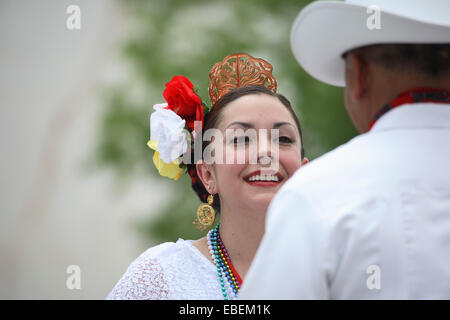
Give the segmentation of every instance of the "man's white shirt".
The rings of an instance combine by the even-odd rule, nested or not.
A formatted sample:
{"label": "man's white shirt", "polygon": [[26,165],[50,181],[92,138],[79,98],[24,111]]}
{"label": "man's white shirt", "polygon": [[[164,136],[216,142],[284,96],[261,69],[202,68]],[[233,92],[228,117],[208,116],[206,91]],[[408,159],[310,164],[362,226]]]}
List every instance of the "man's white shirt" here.
{"label": "man's white shirt", "polygon": [[450,299],[450,104],[419,103],[399,107],[388,112],[377,121],[372,130],[353,139],[349,142],[304,166],[283,186],[270,205],[266,221],[266,232],[245,280],[240,295],[240,299]]}

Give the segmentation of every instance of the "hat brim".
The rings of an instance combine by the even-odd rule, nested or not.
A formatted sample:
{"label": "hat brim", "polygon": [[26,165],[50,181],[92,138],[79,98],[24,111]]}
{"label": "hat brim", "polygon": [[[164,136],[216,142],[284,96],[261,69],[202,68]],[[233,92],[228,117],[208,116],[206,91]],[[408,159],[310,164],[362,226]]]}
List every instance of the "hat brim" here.
{"label": "hat brim", "polygon": [[297,17],[292,27],[290,40],[293,53],[300,65],[313,77],[323,82],[336,86],[345,86],[345,65],[342,54],[352,49],[368,45],[387,43],[450,43],[449,27],[419,21],[387,12],[382,11],[380,17],[380,29],[368,29],[367,22],[368,17],[367,6],[334,1],[317,1],[304,8]]}

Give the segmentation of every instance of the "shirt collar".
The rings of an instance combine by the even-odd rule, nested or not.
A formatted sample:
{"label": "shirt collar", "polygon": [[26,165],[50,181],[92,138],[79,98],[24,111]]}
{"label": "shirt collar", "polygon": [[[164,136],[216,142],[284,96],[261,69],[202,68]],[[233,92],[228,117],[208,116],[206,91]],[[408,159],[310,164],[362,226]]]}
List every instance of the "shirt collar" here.
{"label": "shirt collar", "polygon": [[377,121],[369,132],[397,129],[440,128],[450,128],[450,104],[434,103],[415,103],[394,109],[387,113]]}

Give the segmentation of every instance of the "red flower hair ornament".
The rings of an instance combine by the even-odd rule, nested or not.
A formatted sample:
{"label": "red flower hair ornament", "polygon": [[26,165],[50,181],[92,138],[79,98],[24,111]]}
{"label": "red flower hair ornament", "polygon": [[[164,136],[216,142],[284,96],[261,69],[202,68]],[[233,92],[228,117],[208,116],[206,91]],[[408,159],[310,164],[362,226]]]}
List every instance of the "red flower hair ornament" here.
{"label": "red flower hair ornament", "polygon": [[166,88],[163,93],[163,96],[168,104],[169,105],[165,108],[173,111],[186,121],[187,126],[190,131],[194,131],[194,121],[201,121],[203,129],[204,106],[202,104],[201,98],[195,93],[193,84],[184,76],[174,76],[170,82],[166,83]]}
{"label": "red flower hair ornament", "polygon": [[[151,149],[155,150],[153,161],[160,175],[176,180],[180,177],[186,167],[182,160],[183,155],[187,152],[190,152],[190,141],[192,141],[198,131],[202,129],[204,124],[204,112],[209,109],[202,101],[195,91],[192,83],[185,76],[174,76],[166,85],[163,96],[167,103],[159,104],[155,105],[150,120],[151,137],[147,144]],[[196,121],[200,122],[202,126],[193,127]]]}

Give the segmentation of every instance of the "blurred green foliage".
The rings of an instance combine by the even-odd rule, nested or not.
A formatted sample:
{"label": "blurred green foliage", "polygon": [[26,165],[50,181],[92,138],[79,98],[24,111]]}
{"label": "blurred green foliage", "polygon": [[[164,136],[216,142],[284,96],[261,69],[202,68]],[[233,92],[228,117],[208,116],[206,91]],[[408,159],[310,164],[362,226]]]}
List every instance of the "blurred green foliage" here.
{"label": "blurred green foliage", "polygon": [[[167,205],[161,209],[157,218],[136,222],[137,229],[157,242],[173,241],[180,237],[186,239],[195,239],[205,235],[192,225],[196,210],[200,202],[190,187],[190,180],[186,174],[176,181],[160,177],[153,165],[152,159],[153,153],[146,145],[149,138],[149,120],[153,104],[163,102],[162,93],[166,83],[175,75],[186,75],[194,85],[199,87],[199,93],[203,100],[208,101],[209,71],[212,66],[229,54],[242,51],[267,60],[274,66],[274,74],[278,81],[278,91],[290,99],[302,124],[306,156],[311,160],[347,141],[356,134],[343,106],[343,90],[319,82],[304,72],[295,60],[289,47],[289,35],[291,26],[299,10],[312,1],[286,0],[196,0],[122,0],[121,4],[133,21],[128,41],[124,45],[124,56],[131,66],[133,78],[130,82],[108,90],[105,99],[105,110],[100,130],[100,141],[95,157],[99,166],[112,168],[122,180],[129,180],[136,176],[149,175],[161,180],[161,185],[170,184],[170,196]],[[157,199],[160,195],[154,194],[149,196]]]}

